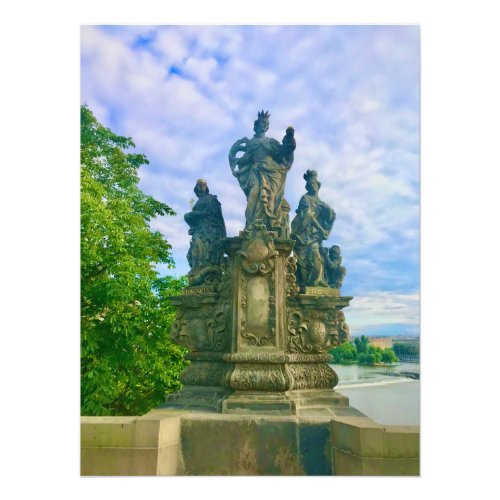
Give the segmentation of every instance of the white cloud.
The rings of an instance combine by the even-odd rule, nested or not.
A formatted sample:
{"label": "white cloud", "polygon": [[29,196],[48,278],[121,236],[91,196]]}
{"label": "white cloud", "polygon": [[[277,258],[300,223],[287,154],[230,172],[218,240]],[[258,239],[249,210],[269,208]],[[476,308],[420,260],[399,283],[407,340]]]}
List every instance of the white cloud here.
{"label": "white cloud", "polygon": [[188,50],[186,38],[183,34],[181,30],[175,29],[170,29],[168,30],[163,30],[158,33],[154,46],[163,57],[164,62],[168,64],[177,64],[183,61],[188,55]]}
{"label": "white cloud", "polygon": [[[139,151],[146,153],[151,163],[141,171],[141,189],[173,207],[179,215],[154,222],[173,245],[179,269],[185,269],[185,254],[190,241],[182,215],[188,210],[196,178],[204,177],[221,202],[229,236],[238,234],[244,224],[245,197],[228,166],[227,155],[231,144],[241,136],[251,137],[257,110],[268,109],[271,113],[269,136],[281,140],[289,123],[296,128],[297,147],[294,164],[287,177],[286,196],[294,211],[305,190],[302,175],[308,169],[316,169],[322,185],[319,196],[334,208],[338,216],[327,244],[340,244],[348,270],[345,285],[365,297],[382,290],[403,294],[418,288],[419,184],[419,104],[418,29],[414,27],[186,26],[105,28],[92,26],[82,28],[82,101],[87,102],[98,118],[117,133],[133,137]],[[352,321],[367,308],[356,309],[356,298],[349,314]],[[137,37],[150,42],[136,44]],[[348,282],[355,277],[359,287]]]}
{"label": "white cloud", "polygon": [[370,325],[381,324],[398,324],[419,325],[419,310],[420,298],[418,293],[406,294],[398,294],[387,292],[381,292],[353,298],[350,307],[346,311],[346,315],[350,324],[353,329],[359,329]]}

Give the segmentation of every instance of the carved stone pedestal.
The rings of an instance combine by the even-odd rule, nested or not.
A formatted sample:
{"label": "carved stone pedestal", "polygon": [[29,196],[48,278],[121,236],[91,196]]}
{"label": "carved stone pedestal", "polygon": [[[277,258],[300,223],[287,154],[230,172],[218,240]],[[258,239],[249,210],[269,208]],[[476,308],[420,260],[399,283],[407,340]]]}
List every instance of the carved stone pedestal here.
{"label": "carved stone pedestal", "polygon": [[192,363],[180,376],[185,388],[168,396],[165,406],[188,409],[206,409],[226,413],[253,413],[293,415],[312,409],[348,406],[348,399],[332,390],[338,382],[338,377],[328,363],[332,358],[328,351],[348,335],[339,311],[349,304],[350,297],[341,297],[338,289],[309,287],[300,293],[295,281],[296,263],[291,254],[294,242],[289,239],[277,239],[260,221],[256,221],[238,237],[225,239],[225,248],[228,258],[223,269],[221,282],[216,285],[186,288],[184,295],[172,298],[172,304],[177,307],[177,314],[172,333],[173,339],[193,350],[188,357]]}

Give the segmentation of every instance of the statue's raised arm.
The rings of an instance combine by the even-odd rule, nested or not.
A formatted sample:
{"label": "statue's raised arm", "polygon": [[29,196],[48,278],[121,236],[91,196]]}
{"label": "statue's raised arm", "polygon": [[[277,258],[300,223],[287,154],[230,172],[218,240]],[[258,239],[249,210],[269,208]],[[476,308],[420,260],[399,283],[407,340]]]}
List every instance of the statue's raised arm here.
{"label": "statue's raised arm", "polygon": [[[276,140],[265,136],[269,126],[270,112],[260,111],[254,125],[255,136],[251,139],[245,137],[235,142],[229,152],[229,162],[233,175],[237,178],[240,185],[247,198],[247,205],[245,213],[247,227],[257,219],[261,219],[269,230],[276,231],[280,236],[287,233],[288,222],[287,213],[288,205],[284,197],[284,190],[287,172],[292,167],[296,145],[293,126],[288,128],[281,144]],[[238,153],[244,153],[238,158]]]}

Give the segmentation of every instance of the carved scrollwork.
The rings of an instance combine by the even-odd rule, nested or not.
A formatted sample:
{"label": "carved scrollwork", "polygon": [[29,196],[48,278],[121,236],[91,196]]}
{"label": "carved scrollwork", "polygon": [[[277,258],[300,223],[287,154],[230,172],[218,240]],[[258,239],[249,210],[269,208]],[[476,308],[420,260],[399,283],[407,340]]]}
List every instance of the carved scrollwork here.
{"label": "carved scrollwork", "polygon": [[289,309],[287,326],[288,334],[288,351],[292,353],[324,353],[339,343],[338,325],[338,321],[335,315],[335,311],[326,311],[293,309]]}
{"label": "carved scrollwork", "polygon": [[267,230],[260,218],[250,225],[247,229],[243,231],[243,239],[242,248],[236,252],[241,256],[241,265],[245,272],[249,274],[257,274],[264,275],[269,273],[274,269],[275,263],[275,258],[279,253],[275,248],[272,235]]}
{"label": "carved scrollwork", "polygon": [[181,373],[180,378],[181,382],[186,385],[197,386],[227,386],[228,374],[233,369],[233,365],[224,362],[208,361],[194,361]]}
{"label": "carved scrollwork", "polygon": [[286,294],[288,298],[291,298],[297,296],[299,292],[299,287],[296,282],[297,264],[297,258],[294,256],[290,256],[285,259],[285,266],[286,288]]}
{"label": "carved scrollwork", "polygon": [[292,379],[292,389],[307,389],[311,388],[320,389],[322,388],[327,389],[335,387],[338,382],[338,376],[327,364],[319,363],[295,363],[287,365],[287,370]]}
{"label": "carved scrollwork", "polygon": [[[263,347],[275,344],[276,326],[276,306],[275,299],[276,287],[275,282],[276,278],[274,266],[274,257],[279,253],[273,250],[274,246],[272,238],[265,232],[266,247],[252,247],[258,240],[253,241],[246,247],[248,251],[241,253],[243,271],[240,275],[239,287],[240,291],[239,305],[240,309],[240,336],[246,340],[248,347]],[[263,259],[270,257],[272,264],[260,263],[258,269],[253,273],[252,263],[248,264],[250,258],[256,258],[257,253]],[[265,227],[261,226],[257,235],[261,234]],[[255,224],[250,227],[250,234],[255,228]],[[248,265],[243,265],[246,261]]]}
{"label": "carved scrollwork", "polygon": [[235,390],[256,391],[285,391],[290,389],[291,385],[291,379],[282,364],[261,364],[243,363],[237,365],[231,375],[230,380],[230,387]]}

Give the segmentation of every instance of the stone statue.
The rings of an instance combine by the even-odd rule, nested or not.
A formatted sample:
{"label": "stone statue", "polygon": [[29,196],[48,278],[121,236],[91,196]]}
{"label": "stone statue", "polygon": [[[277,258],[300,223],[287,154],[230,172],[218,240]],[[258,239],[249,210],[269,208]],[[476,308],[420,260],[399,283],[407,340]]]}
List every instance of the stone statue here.
{"label": "stone statue", "polygon": [[187,257],[191,269],[188,276],[190,286],[213,283],[218,280],[220,273],[220,268],[223,257],[223,250],[222,241],[226,236],[226,231],[220,203],[215,195],[209,194],[209,189],[205,180],[199,179],[194,189],[195,193],[198,199],[190,212],[185,214],[184,219],[190,227],[189,233],[192,237]]}
{"label": "stone statue", "polygon": [[322,246],[322,242],[328,238],[336,216],[334,210],[327,204],[319,199],[318,194],[321,185],[317,179],[317,172],[313,170],[308,170],[304,175],[306,183],[307,194],[303,195],[300,202],[291,226],[292,237],[295,241],[294,253],[297,258],[297,281],[299,286],[328,287],[325,265],[326,250]]}
{"label": "stone statue", "polygon": [[339,341],[339,345],[342,345],[341,344],[349,341],[350,331],[349,327],[345,320],[345,316],[343,312],[339,311],[337,314],[338,330]]}
{"label": "stone statue", "polygon": [[[268,230],[276,231],[279,237],[287,237],[288,223],[286,210],[290,208],[284,198],[284,191],[286,176],[292,165],[296,146],[293,127],[288,127],[281,144],[275,139],[266,137],[265,134],[269,127],[269,113],[262,110],[254,124],[255,136],[250,140],[245,137],[235,142],[229,151],[229,163],[233,174],[237,179],[247,198],[247,205],[245,213],[247,227],[260,218]],[[245,153],[240,157],[235,156],[240,152]]]}
{"label": "stone statue", "polygon": [[337,245],[332,245],[328,251],[328,254],[325,252],[324,256],[327,276],[328,280],[328,285],[333,288],[337,288],[340,289],[344,278],[346,273],[346,268],[343,266],[341,266],[342,260],[340,247]]}

